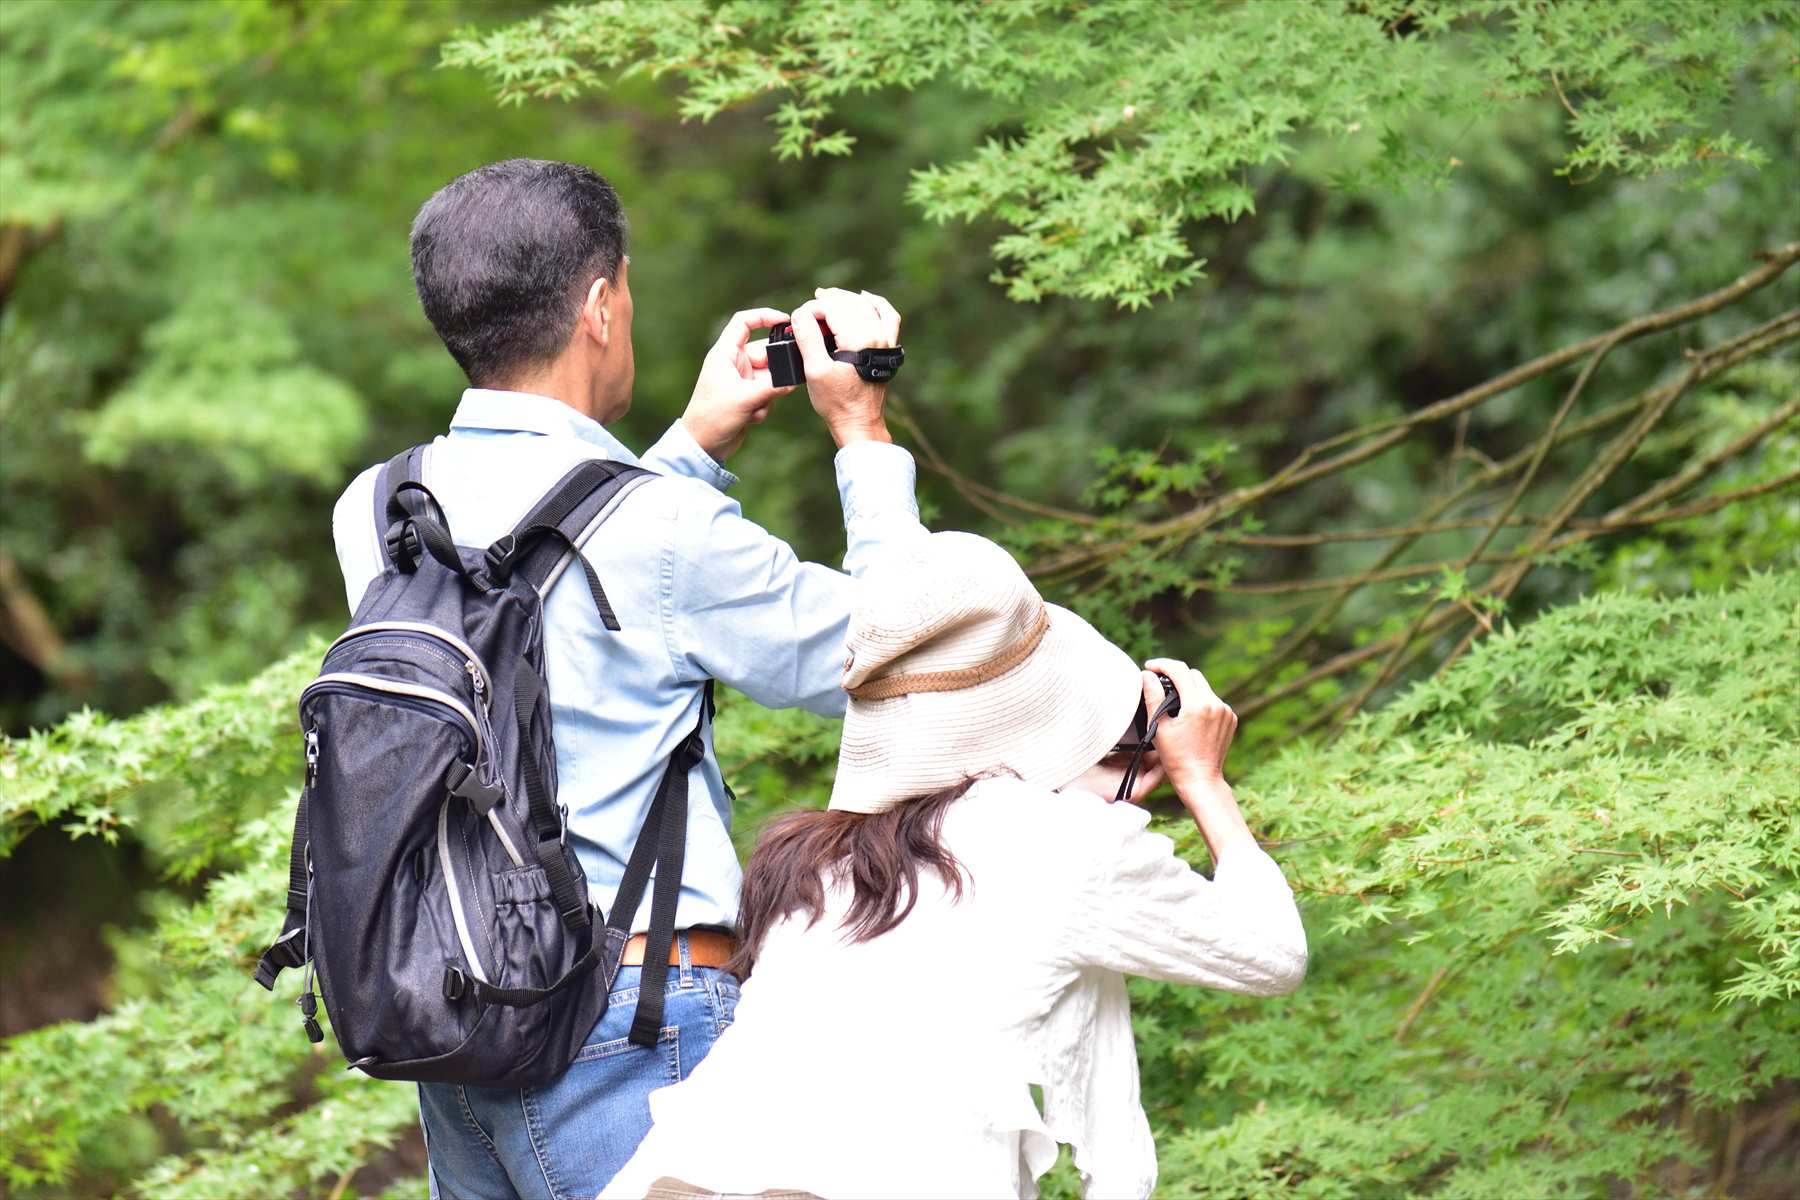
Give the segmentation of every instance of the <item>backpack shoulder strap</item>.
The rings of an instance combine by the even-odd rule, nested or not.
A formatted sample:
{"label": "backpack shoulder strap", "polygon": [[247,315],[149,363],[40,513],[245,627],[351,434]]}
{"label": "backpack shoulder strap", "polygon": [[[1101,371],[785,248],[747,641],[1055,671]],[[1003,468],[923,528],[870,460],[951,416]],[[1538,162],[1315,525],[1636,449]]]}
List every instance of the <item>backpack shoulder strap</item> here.
{"label": "backpack shoulder strap", "polygon": [[255,981],[268,990],[272,990],[277,977],[283,969],[302,967],[310,956],[308,936],[310,894],[309,829],[308,830],[310,778],[298,797],[290,850],[290,874],[282,929],[277,938],[260,957],[254,975]]}
{"label": "backpack shoulder strap", "polygon": [[571,561],[580,561],[593,599],[606,629],[615,631],[621,628],[592,564],[579,549],[628,492],[655,476],[650,470],[609,460],[587,460],[571,468],[506,535],[489,547],[487,554],[488,573],[496,582],[516,576],[525,580],[541,595],[545,595]]}
{"label": "backpack shoulder strap", "polygon": [[[709,679],[704,687],[701,715],[692,730],[671,753],[624,870],[611,912],[583,955],[559,980],[544,988],[500,988],[481,981],[472,981],[476,997],[484,1003],[518,1006],[534,1005],[596,966],[601,967],[603,988],[610,987],[653,872],[652,910],[644,961],[651,964],[667,962],[672,942],[683,867],[687,827],[689,774],[705,755],[704,729],[713,716],[713,684]],[[628,1039],[634,1044],[654,1047],[660,1036],[665,1004],[666,974],[646,972]],[[583,880],[563,915],[572,932],[578,925],[570,918],[579,910],[584,923],[590,919]],[[540,855],[555,891],[558,876],[549,854]],[[540,852],[550,849],[552,842],[541,842]],[[521,721],[522,738],[529,732]]]}
{"label": "backpack shoulder strap", "polygon": [[[402,561],[403,542],[389,536],[397,522],[407,516],[431,518],[440,524],[445,524],[441,509],[423,482],[425,459],[430,447],[428,443],[413,446],[394,455],[377,472],[372,494],[373,519],[377,542],[381,547],[385,565],[408,569],[408,564]],[[416,547],[412,559],[417,561]]]}
{"label": "backpack shoulder strap", "polygon": [[444,511],[423,481],[424,466],[431,446],[424,443],[394,456],[378,473],[373,496],[374,518],[386,567],[411,573],[427,553],[470,585],[477,588],[484,586],[465,564],[450,533]]}
{"label": "backpack shoulder strap", "polygon": [[[396,490],[403,482],[423,486],[424,455],[429,446],[421,444],[399,452],[382,465],[377,474],[372,494],[373,518],[378,539],[384,538],[392,521],[388,514],[388,506]],[[409,488],[403,495],[402,503],[411,511],[415,511],[420,502],[411,498],[414,494]]]}

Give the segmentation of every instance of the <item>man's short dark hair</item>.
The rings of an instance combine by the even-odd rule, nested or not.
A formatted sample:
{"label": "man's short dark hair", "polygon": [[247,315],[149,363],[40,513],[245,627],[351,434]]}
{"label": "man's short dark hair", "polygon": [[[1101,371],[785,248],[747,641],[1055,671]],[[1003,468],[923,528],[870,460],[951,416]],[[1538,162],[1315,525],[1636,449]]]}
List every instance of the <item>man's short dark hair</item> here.
{"label": "man's short dark hair", "polygon": [[589,286],[600,276],[614,281],[626,246],[626,223],[612,186],[588,167],[558,161],[512,159],[482,166],[449,182],[422,206],[411,229],[413,279],[426,316],[473,386],[505,386],[526,370],[549,363],[568,345]]}

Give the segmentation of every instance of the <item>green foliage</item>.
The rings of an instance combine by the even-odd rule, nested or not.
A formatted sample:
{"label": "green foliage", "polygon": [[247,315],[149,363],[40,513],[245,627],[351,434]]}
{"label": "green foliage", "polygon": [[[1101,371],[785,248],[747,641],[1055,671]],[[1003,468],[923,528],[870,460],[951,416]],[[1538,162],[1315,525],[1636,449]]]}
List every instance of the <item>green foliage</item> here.
{"label": "green foliage", "polygon": [[[1159,1126],[1167,1193],[1230,1196],[1286,1191],[1307,1195],[1594,1193],[1613,1180],[1645,1188],[1668,1158],[1696,1159],[1697,1147],[1660,1118],[1679,1103],[1724,1110],[1799,1072],[1800,833],[1792,783],[1800,774],[1800,574],[1759,575],[1737,590],[1675,601],[1607,594],[1489,639],[1439,679],[1419,684],[1330,747],[1299,745],[1248,775],[1239,791],[1301,895],[1314,957],[1310,979],[1293,997],[1252,1003],[1198,990],[1135,983],[1146,1099]],[[236,798],[261,775],[270,739],[292,740],[292,713],[230,690],[183,709],[64,731],[64,754],[31,759],[74,815],[116,809],[120,781],[83,768],[75,747],[132,748],[202,724],[215,732],[187,743],[186,803],[209,814],[215,875],[200,901],[164,904],[148,949],[158,968],[144,989],[95,1022],[54,1026],[9,1040],[0,1061],[9,1102],[0,1123],[8,1181],[26,1195],[112,1159],[148,1195],[210,1197],[317,1188],[377,1153],[415,1119],[410,1089],[345,1075],[300,1037],[293,1012],[249,983],[248,969],[280,905],[286,795],[248,806]],[[731,700],[723,709],[719,745],[753,819],[820,796],[832,725]],[[191,1148],[160,1154],[146,1111],[164,1113]],[[1187,821],[1163,826],[1199,862],[1205,850]]]}
{"label": "green foliage", "polygon": [[[891,402],[934,526],[979,529],[1012,546],[1044,587],[1134,650],[1196,661],[1247,716],[1235,754],[1248,810],[1304,889],[1315,970],[1299,994],[1270,1004],[1134,984],[1145,1071],[1169,1194],[1682,1194],[1685,1163],[1734,1154],[1725,1129],[1792,1080],[1795,921],[1792,718],[1800,464],[1800,270],[1607,355],[1480,561],[1463,561],[1504,506],[1584,361],[1575,359],[1304,485],[1245,501],[1319,442],[1358,451],[1407,418],[1544,354],[1719,289],[1794,237],[1794,15],[1777,3],[1142,4],[642,3],[565,7],[271,0],[53,3],[0,3],[0,641],[0,722],[28,734],[0,744],[0,860],[82,834],[125,842],[172,882],[120,916],[103,1014],[10,1037],[0,1051],[0,1176],[13,1194],[322,1195],[382,1188],[381,1148],[413,1126],[410,1093],[345,1073],[300,1038],[293,1008],[248,984],[249,957],[273,931],[295,769],[294,696],[344,609],[327,529],[330,501],[354,469],[441,429],[461,382],[411,297],[404,232],[417,203],[459,170],[513,153],[589,161],[617,185],[632,221],[638,389],[621,437],[644,446],[681,410],[700,354],[733,308],[791,304],[823,282],[884,291],[906,312],[909,364]],[[827,444],[804,403],[781,403],[734,463],[746,512],[818,561],[842,550]],[[725,698],[719,743],[739,798],[739,849],[769,814],[824,800],[837,726]],[[1647,401],[1747,335],[1746,352],[1693,381],[1623,447]],[[1424,605],[1455,620],[1421,632],[1392,672],[1384,656]],[[1465,632],[1505,619],[1517,625],[1429,677]],[[36,602],[60,644],[28,646],[14,617]],[[1558,542],[1532,552],[1531,533],[1583,487]],[[1373,710],[1336,742],[1295,738],[1359,706]],[[7,929],[28,950],[46,936],[34,902]],[[491,87],[574,102],[494,106]],[[1593,527],[1644,499],[1656,522]],[[1443,506],[1431,533],[1380,537]],[[1609,446],[1624,451],[1595,487],[1589,470]],[[1492,585],[1520,561],[1533,568],[1505,595]]]}
{"label": "green foliage", "polygon": [[[1612,548],[1603,565],[1596,563],[1596,579],[1603,586],[1641,588],[1675,592],[1722,587],[1736,577],[1743,562],[1800,564],[1800,508],[1789,494],[1774,490],[1764,502],[1729,506],[1667,526],[1650,536],[1623,541]],[[1675,464],[1716,453],[1755,428],[1781,405],[1800,397],[1800,365],[1789,359],[1745,364],[1701,400],[1693,424],[1671,431],[1646,448],[1646,453]],[[1789,424],[1773,432],[1760,455],[1733,461],[1717,474],[1712,490],[1726,492],[1768,484],[1800,466],[1800,426]]]}
{"label": "green foliage", "polygon": [[341,466],[365,435],[365,417],[361,401],[345,383],[300,360],[301,346],[283,314],[240,296],[203,292],[183,299],[171,313],[145,331],[147,359],[142,370],[99,409],[86,431],[84,449],[92,461],[117,468],[139,451],[149,457],[196,453],[217,463],[234,487],[245,491],[276,473],[292,474],[324,486],[336,482]]}
{"label": "green foliage", "polygon": [[188,876],[231,854],[235,817],[266,809],[276,793],[285,795],[299,757],[293,742],[295,698],[313,673],[322,649],[315,643],[244,683],[217,688],[188,705],[156,708],[122,721],[85,710],[58,727],[0,743],[0,856],[10,855],[24,836],[42,824],[64,824],[71,833],[116,838],[121,830],[152,823],[138,834]]}
{"label": "green foliage", "polygon": [[826,126],[843,96],[941,82],[1001,100],[1018,121],[955,162],[920,167],[909,196],[933,219],[999,220],[1012,230],[994,242],[997,276],[1015,300],[1066,294],[1138,307],[1196,280],[1204,266],[1187,235],[1191,221],[1240,219],[1258,206],[1251,170],[1291,159],[1297,134],[1313,133],[1366,146],[1345,181],[1440,182],[1460,163],[1456,146],[1421,138],[1413,119],[1424,112],[1471,121],[1503,104],[1555,95],[1568,111],[1572,145],[1560,170],[1581,177],[1608,170],[1635,176],[1677,173],[1710,182],[1730,163],[1767,164],[1769,153],[1726,123],[1740,82],[1776,87],[1794,56],[1796,15],[1778,0],[1719,7],[1704,0],[1644,0],[1630,4],[1554,4],[1509,0],[1169,4],[1160,0],[1019,0],[1005,4],[915,4],[892,0],[731,0],[647,5],[604,0],[573,5],[485,34],[469,30],[446,48],[445,62],[485,70],[505,100],[579,96],[622,74],[672,75],[682,81],[681,115],[709,120],[731,107],[769,98],[779,157],[849,154],[855,136]]}
{"label": "green foliage", "polygon": [[[24,1],[0,5],[0,173],[0,419],[6,424],[6,469],[0,476],[0,534],[20,576],[66,644],[34,647],[29,674],[9,659],[2,711],[7,728],[52,721],[83,704],[124,712],[248,674],[285,654],[343,603],[323,528],[331,501],[353,469],[440,423],[436,408],[459,387],[458,373],[419,314],[407,263],[406,227],[419,201],[460,169],[526,146],[543,155],[578,155],[562,128],[498,114],[477,80],[431,70],[439,42],[465,13],[456,4],[177,0],[159,3]],[[604,153],[605,140],[581,137],[581,148]]]}
{"label": "green foliage", "polygon": [[[1313,953],[1309,979],[1289,998],[1248,1002],[1200,991],[1134,983],[1167,1195],[1237,1196],[1276,1193],[1314,1196],[1662,1194],[1660,1169],[1704,1158],[1674,1115],[1725,1111],[1800,1070],[1800,960],[1795,954],[1800,883],[1800,574],[1758,575],[1736,590],[1672,601],[1602,594],[1487,640],[1440,678],[1420,683],[1330,746],[1296,746],[1251,774],[1239,788],[1246,810],[1299,893]],[[1166,827],[1191,855],[1204,849],[1185,821]]]}
{"label": "green foliage", "polygon": [[[139,1194],[209,1200],[318,1188],[388,1144],[418,1119],[414,1090],[347,1074],[301,1036],[292,1005],[268,996],[248,976],[284,887],[288,814],[267,811],[214,832],[218,843],[238,849],[234,867],[214,878],[200,902],[167,904],[145,949],[156,961],[149,987],[95,1021],[50,1026],[9,1040],[0,1057],[0,1085],[8,1098],[0,1119],[7,1184],[25,1194],[59,1194],[75,1179],[87,1190],[111,1180]],[[210,792],[214,811],[232,811],[229,778],[221,774]],[[234,749],[255,744],[254,735],[237,740]]]}

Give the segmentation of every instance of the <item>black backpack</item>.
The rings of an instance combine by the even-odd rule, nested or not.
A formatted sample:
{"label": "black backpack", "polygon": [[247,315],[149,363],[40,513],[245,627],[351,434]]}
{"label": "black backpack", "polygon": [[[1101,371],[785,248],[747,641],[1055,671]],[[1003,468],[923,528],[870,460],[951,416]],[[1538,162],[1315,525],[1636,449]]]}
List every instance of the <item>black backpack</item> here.
{"label": "black backpack", "polygon": [[[377,1078],[515,1087],[545,1083],[565,1070],[602,1013],[652,867],[656,878],[645,963],[667,962],[685,846],[688,773],[704,754],[702,731],[713,710],[709,681],[699,724],[672,752],[605,924],[598,924],[559,804],[550,708],[544,680],[543,597],[571,562],[579,562],[606,628],[620,628],[596,573],[578,547],[650,471],[609,461],[586,461],[571,469],[506,536],[484,551],[459,549],[421,476],[425,446],[389,460],[375,480],[375,518],[387,561],[299,701],[307,773],[296,811],[284,929],[258,962],[255,979],[271,991],[282,968],[308,966],[299,1004],[308,1038],[322,1041],[311,980],[315,969],[334,1033],[349,1064]],[[661,1031],[665,975],[647,973],[631,1031],[632,1042],[654,1047]]]}

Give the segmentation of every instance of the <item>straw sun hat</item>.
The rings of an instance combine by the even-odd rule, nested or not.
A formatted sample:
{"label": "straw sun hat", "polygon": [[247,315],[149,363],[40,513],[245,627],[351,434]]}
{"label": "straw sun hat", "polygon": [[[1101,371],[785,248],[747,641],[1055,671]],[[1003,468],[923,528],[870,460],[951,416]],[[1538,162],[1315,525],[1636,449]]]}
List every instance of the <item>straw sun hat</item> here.
{"label": "straw sun hat", "polygon": [[1142,693],[1140,668],[1075,613],[1044,602],[1011,555],[988,539],[960,532],[939,532],[918,539],[864,573],[849,634],[843,684],[849,698],[835,783],[829,804],[833,810],[873,813],[986,773],[1011,772],[1027,782],[1060,789],[1098,761],[1126,733]]}

